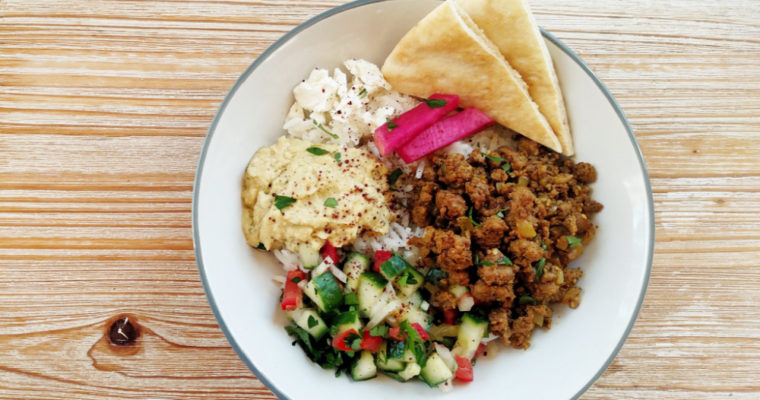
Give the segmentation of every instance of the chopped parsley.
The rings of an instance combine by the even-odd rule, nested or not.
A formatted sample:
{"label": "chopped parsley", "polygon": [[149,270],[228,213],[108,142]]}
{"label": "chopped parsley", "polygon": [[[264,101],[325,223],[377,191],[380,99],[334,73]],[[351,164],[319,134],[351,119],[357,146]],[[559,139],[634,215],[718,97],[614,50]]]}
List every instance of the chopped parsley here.
{"label": "chopped parsley", "polygon": [[368,93],[366,89],[367,88],[362,88],[358,94],[360,98],[366,97]]}
{"label": "chopped parsley", "polygon": [[314,326],[318,325],[318,321],[311,315],[310,314],[307,320],[307,325],[309,329],[313,328]]}
{"label": "chopped parsley", "polygon": [[491,161],[499,163],[500,163],[507,161],[503,158],[496,156],[489,155],[485,153],[483,153],[484,157]]}
{"label": "chopped parsley", "polygon": [[473,207],[470,207],[468,211],[468,217],[471,223],[476,227],[480,225],[479,223],[475,221],[472,215],[473,213]]}
{"label": "chopped parsley", "polygon": [[512,265],[512,263],[510,259],[508,257],[504,256],[496,262],[500,265]]}
{"label": "chopped parsley", "polygon": [[257,249],[264,250],[266,251],[267,250],[263,243],[259,243],[259,246],[258,244]]}
{"label": "chopped parsley", "polygon": [[328,151],[321,148],[314,146],[312,146],[308,148],[307,147],[306,151],[314,155],[319,156],[323,155],[328,153]]}
{"label": "chopped parsley", "polygon": [[541,247],[543,250],[547,250],[547,245],[543,242],[541,242]]}
{"label": "chopped parsley", "polygon": [[546,259],[542,257],[538,262],[538,263],[536,267],[536,281],[539,281],[543,274],[543,270],[546,263]]}
{"label": "chopped parsley", "polygon": [[340,163],[341,161],[341,153],[339,152],[337,152],[333,154],[334,159],[338,162]]}
{"label": "chopped parsley", "polygon": [[404,286],[413,285],[419,282],[417,280],[408,270],[405,270],[401,275],[397,282],[399,286]]}
{"label": "chopped parsley", "polygon": [[425,280],[434,284],[437,286],[440,285],[440,281],[448,276],[446,272],[440,269],[436,268],[432,268],[426,273]]}
{"label": "chopped parsley", "polygon": [[325,200],[324,205],[324,206],[332,208],[335,208],[338,204],[337,200],[336,199],[332,197],[329,197]]}
{"label": "chopped parsley", "polygon": [[477,265],[492,266],[495,264],[491,261],[485,260],[480,260],[477,255],[475,259],[475,264]]}
{"label": "chopped parsley", "polygon": [[518,303],[519,305],[523,305],[527,304],[536,305],[537,301],[531,296],[527,295],[523,295],[518,299]]}
{"label": "chopped parsley", "polygon": [[443,107],[447,105],[447,103],[445,99],[422,99],[422,101],[426,103],[429,108],[439,108]]}
{"label": "chopped parsley", "polygon": [[503,208],[497,212],[496,216],[503,219],[505,216],[504,211],[508,210],[508,208]]}
{"label": "chopped parsley", "polygon": [[577,246],[582,243],[582,239],[572,236],[565,236],[566,239],[570,248],[573,248]]}
{"label": "chopped parsley", "polygon": [[401,332],[406,333],[406,349],[410,350],[414,355],[417,363],[422,367],[424,367],[426,363],[424,342],[419,335],[419,333],[410,324],[407,319],[398,326],[401,328]]}
{"label": "chopped parsley", "polygon": [[387,334],[389,330],[388,326],[383,324],[384,325],[377,325],[371,328],[369,332],[371,336],[379,337],[383,337]]}
{"label": "chopped parsley", "polygon": [[502,165],[501,168],[503,170],[507,173],[510,173],[512,169],[510,163],[506,163]]}
{"label": "chopped parsley", "polygon": [[296,199],[286,196],[275,195],[275,207],[279,210],[281,211],[286,208],[293,204],[296,200]]}
{"label": "chopped parsley", "polygon": [[403,171],[399,168],[397,168],[391,172],[388,176],[388,178],[389,186],[392,188],[403,173]]}
{"label": "chopped parsley", "polygon": [[339,136],[331,132],[325,128],[322,124],[317,121],[313,119],[312,121],[314,125],[325,133],[330,136],[334,139],[338,139],[340,137]]}
{"label": "chopped parsley", "polygon": [[390,132],[395,128],[399,127],[398,126],[396,123],[392,122],[390,118],[387,117],[386,119],[388,132]]}
{"label": "chopped parsley", "polygon": [[297,276],[293,277],[290,281],[297,284],[298,283],[301,281],[301,277]]}

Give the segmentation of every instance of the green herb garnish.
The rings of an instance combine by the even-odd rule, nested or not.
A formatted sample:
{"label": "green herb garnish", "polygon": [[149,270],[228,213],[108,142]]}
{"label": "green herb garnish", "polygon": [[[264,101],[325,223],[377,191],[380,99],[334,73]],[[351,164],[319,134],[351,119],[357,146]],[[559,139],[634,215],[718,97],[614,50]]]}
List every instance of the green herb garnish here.
{"label": "green herb garnish", "polygon": [[484,157],[491,161],[499,163],[505,162],[506,160],[500,157],[496,156],[492,156],[485,153],[483,153]]}
{"label": "green herb garnish", "polygon": [[313,119],[313,121],[312,119],[314,125],[325,133],[330,136],[334,139],[338,139],[340,137],[339,136],[331,132],[325,128],[322,124],[317,121]]}
{"label": "green herb garnish", "polygon": [[257,249],[264,250],[266,251],[267,250],[263,243],[259,243],[259,246],[258,244]]}
{"label": "green herb garnish", "polygon": [[401,332],[406,332],[406,349],[409,349],[414,355],[417,363],[422,367],[424,367],[426,363],[424,342],[419,335],[419,334],[410,324],[407,319],[399,325]]}
{"label": "green herb garnish", "polygon": [[321,148],[314,146],[312,146],[308,148],[307,147],[306,151],[314,155],[319,156],[323,155],[328,153],[328,151]]}
{"label": "green herb garnish", "polygon": [[512,263],[510,259],[508,257],[504,256],[499,260],[496,262],[500,265],[512,265]]}
{"label": "green herb garnish", "polygon": [[387,347],[387,357],[393,359],[401,359],[403,356],[405,346],[404,342],[400,341],[393,340],[389,340]]}
{"label": "green herb garnish", "polygon": [[582,243],[582,239],[572,236],[565,236],[566,239],[570,248],[573,248],[577,246]]}
{"label": "green herb garnish", "polygon": [[493,262],[486,260],[479,260],[478,259],[477,264],[487,266],[493,266],[494,264]]}
{"label": "green herb garnish", "polygon": [[475,221],[472,215],[473,213],[473,207],[470,207],[468,211],[468,217],[471,223],[476,227],[480,225],[480,224]]}
{"label": "green herb garnish", "polygon": [[433,108],[440,108],[446,106],[447,103],[445,99],[422,99],[422,101],[426,103],[428,107]]}
{"label": "green herb garnish", "polygon": [[392,122],[390,118],[386,117],[388,133],[389,132],[390,132],[395,128],[399,126],[397,124]]}
{"label": "green herb garnish", "polygon": [[307,320],[307,324],[308,328],[312,328],[317,325],[318,325],[318,321],[312,316],[310,314]]}
{"label": "green herb garnish", "polygon": [[384,325],[377,325],[370,329],[369,334],[372,336],[379,337],[383,337],[387,334],[389,330],[388,326],[383,324]]}
{"label": "green herb garnish", "polygon": [[275,207],[279,210],[283,211],[282,210],[293,204],[296,200],[296,199],[286,196],[275,195]]}
{"label": "green herb garnish", "polygon": [[547,245],[543,242],[541,242],[541,247],[543,250],[547,250]]}
{"label": "green herb garnish", "polygon": [[506,163],[501,166],[501,167],[506,173],[510,173],[511,171],[511,167],[510,163]]}
{"label": "green herb garnish", "polygon": [[536,305],[537,301],[531,296],[527,295],[523,295],[518,299],[518,303],[519,305],[523,305],[527,304]]}
{"label": "green herb garnish", "polygon": [[338,162],[340,163],[341,161],[341,153],[339,152],[337,152],[333,154],[334,159]]}
{"label": "green herb garnish", "polygon": [[440,285],[440,281],[448,276],[446,272],[440,269],[436,268],[432,268],[426,273],[425,280],[432,283],[437,286]]}
{"label": "green herb garnish", "polygon": [[496,216],[503,219],[505,216],[504,211],[508,210],[508,208],[504,208],[504,209],[499,210],[499,212],[497,212]]}
{"label": "green herb garnish", "polygon": [[335,208],[338,204],[337,200],[336,199],[332,197],[329,197],[325,200],[324,205],[324,206],[332,208]]}
{"label": "green herb garnish", "polygon": [[293,277],[290,281],[297,284],[298,283],[302,280],[301,279],[299,276],[294,276],[296,277]]}
{"label": "green herb garnish", "polygon": [[403,173],[403,171],[399,168],[397,168],[391,172],[388,176],[388,178],[389,186],[392,188]]}
{"label": "green herb garnish", "polygon": [[361,98],[365,97],[368,93],[366,89],[367,88],[362,88],[358,94]]}
{"label": "green herb garnish", "polygon": [[538,264],[536,268],[536,281],[540,281],[540,279],[543,274],[543,270],[546,263],[546,259],[542,257],[538,262]]}

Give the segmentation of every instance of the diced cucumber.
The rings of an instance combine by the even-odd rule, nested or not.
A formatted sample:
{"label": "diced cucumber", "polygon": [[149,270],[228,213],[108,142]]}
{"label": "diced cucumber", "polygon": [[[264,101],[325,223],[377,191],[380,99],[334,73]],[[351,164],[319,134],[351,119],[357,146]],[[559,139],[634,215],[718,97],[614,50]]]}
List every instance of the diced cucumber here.
{"label": "diced cucumber", "polygon": [[412,352],[410,348],[407,347],[404,352],[402,357],[402,361],[406,363],[411,363],[416,362],[416,358],[414,353]]}
{"label": "diced cucumber", "polygon": [[318,340],[325,335],[328,331],[327,325],[314,309],[304,308],[302,309],[296,309],[288,312],[289,316],[296,324],[296,325],[305,330],[313,337]]}
{"label": "diced cucumber", "polygon": [[[399,359],[394,359],[389,357],[387,350],[388,343],[384,341],[378,353],[377,360],[377,364],[378,368],[384,371],[388,371],[395,372],[400,371],[404,369],[404,362]],[[402,343],[401,341],[396,343]]]}
{"label": "diced cucumber", "polygon": [[433,321],[433,317],[426,312],[408,302],[404,302],[394,313],[393,316],[399,323],[406,320],[411,324],[415,323],[419,323],[425,330],[429,330]]}
{"label": "diced cucumber", "polygon": [[369,270],[370,261],[369,258],[358,252],[352,252],[347,255],[344,263],[343,270],[347,277],[346,284],[344,290],[347,291],[356,291],[359,281],[358,281],[361,274]]}
{"label": "diced cucumber", "polygon": [[405,343],[401,341],[389,340],[387,343],[387,355],[388,359],[398,360],[402,362],[404,357],[405,349]]}
{"label": "diced cucumber", "polygon": [[397,276],[408,268],[412,268],[410,264],[405,260],[401,257],[397,255],[393,255],[392,257],[382,264],[381,264],[379,268],[381,273],[386,279],[391,280]]}
{"label": "diced cucumber", "polygon": [[469,292],[469,290],[466,286],[458,285],[450,285],[448,289],[450,293],[452,293],[456,299]]}
{"label": "diced cucumber", "polygon": [[399,296],[401,300],[410,304],[415,307],[419,307],[422,304],[423,300],[421,295],[419,291],[415,291],[410,294],[411,295],[405,296]]}
{"label": "diced cucumber", "polygon": [[445,337],[452,337],[457,338],[459,331],[459,325],[453,325],[444,324],[440,325],[434,325],[430,328],[429,333],[431,340],[441,341]]}
{"label": "diced cucumber", "polygon": [[468,359],[472,359],[482,339],[485,335],[488,329],[488,321],[484,319],[468,313],[462,315],[462,321],[459,330],[457,340],[452,351],[452,353]]}
{"label": "diced cucumber", "polygon": [[407,381],[420,374],[421,370],[420,365],[415,362],[409,362],[404,369],[398,372],[399,377]]}
{"label": "diced cucumber", "polygon": [[365,272],[360,275],[357,290],[357,294],[359,305],[359,310],[362,317],[371,318],[370,311],[381,298],[385,287],[388,281],[376,272]]}
{"label": "diced cucumber", "polygon": [[351,310],[340,314],[335,320],[335,326],[338,333],[353,329],[357,332],[361,332],[362,324],[359,318],[359,313],[355,310]]}
{"label": "diced cucumber", "polygon": [[425,383],[432,387],[434,387],[450,379],[453,375],[452,371],[447,367],[445,363],[435,351],[428,358],[425,367],[421,368],[420,376]]}
{"label": "diced cucumber", "polygon": [[355,381],[361,381],[373,378],[377,376],[377,369],[374,358],[372,353],[368,351],[362,351],[360,356],[354,362],[351,368],[351,378]]}
{"label": "diced cucumber", "polygon": [[320,264],[320,256],[319,251],[314,249],[308,245],[301,245],[298,250],[299,256],[303,267],[307,269],[312,269]]}
{"label": "diced cucumber", "polygon": [[341,304],[343,300],[343,295],[340,286],[334,276],[331,273],[327,272],[314,278],[308,282],[303,291],[317,306],[322,312],[326,312],[330,311]]}
{"label": "diced cucumber", "polygon": [[424,284],[424,276],[410,265],[398,275],[394,283],[396,287],[403,296],[410,296],[418,290]]}

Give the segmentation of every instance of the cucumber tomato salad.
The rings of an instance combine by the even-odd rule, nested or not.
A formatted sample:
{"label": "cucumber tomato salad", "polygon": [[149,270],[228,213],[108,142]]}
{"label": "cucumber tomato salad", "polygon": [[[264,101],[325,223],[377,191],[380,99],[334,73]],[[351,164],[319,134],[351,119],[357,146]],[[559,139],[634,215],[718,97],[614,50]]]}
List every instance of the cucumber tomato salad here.
{"label": "cucumber tomato salad", "polygon": [[289,271],[282,294],[281,307],[293,322],[286,330],[312,361],[327,369],[336,369],[336,376],[344,372],[358,382],[383,374],[402,382],[419,378],[430,386],[449,386],[452,380],[468,382],[473,380],[472,361],[483,352],[484,347],[481,343],[488,331],[488,319],[473,313],[446,312],[440,324],[435,324],[429,309],[427,285],[438,285],[442,274],[439,269],[419,270],[399,255],[388,251],[378,251],[369,255],[353,252],[341,256],[341,252],[327,242],[319,254],[300,254],[304,270],[296,269]]}

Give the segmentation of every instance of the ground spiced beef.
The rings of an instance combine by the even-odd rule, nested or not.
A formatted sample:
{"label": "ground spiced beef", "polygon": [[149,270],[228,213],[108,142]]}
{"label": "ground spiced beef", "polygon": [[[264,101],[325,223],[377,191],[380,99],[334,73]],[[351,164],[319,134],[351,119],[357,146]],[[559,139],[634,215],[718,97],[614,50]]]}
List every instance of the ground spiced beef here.
{"label": "ground spiced beef", "polygon": [[421,172],[420,179],[413,179],[415,197],[411,206],[413,223],[424,228],[424,234],[409,241],[420,249],[422,267],[441,269],[446,274],[432,290],[430,300],[435,314],[456,308],[459,300],[450,291],[453,285],[466,286],[475,300],[474,311],[488,318],[491,334],[499,336],[503,342],[517,348],[528,348],[535,327],[550,328],[552,312],[549,304],[564,303],[575,309],[579,304],[581,291],[576,284],[582,273],[580,269],[568,267],[569,263],[581,256],[586,245],[592,240],[597,228],[589,219],[604,207],[592,199],[589,185],[598,178],[594,166],[584,162],[576,163],[527,139],[518,139],[515,148],[505,146],[487,151],[476,149],[466,157],[460,154],[436,154],[429,159]]}

